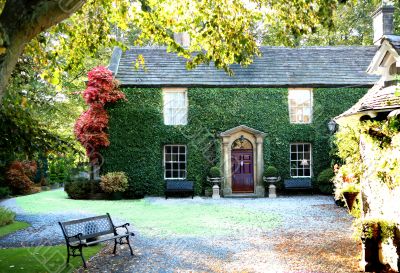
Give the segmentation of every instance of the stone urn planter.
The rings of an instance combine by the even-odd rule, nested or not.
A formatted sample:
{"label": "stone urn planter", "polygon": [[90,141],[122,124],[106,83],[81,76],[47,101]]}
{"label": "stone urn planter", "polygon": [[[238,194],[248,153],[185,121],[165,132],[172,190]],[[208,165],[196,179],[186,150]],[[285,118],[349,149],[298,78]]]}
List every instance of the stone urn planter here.
{"label": "stone urn planter", "polygon": [[275,198],[277,197],[276,192],[276,188],[275,183],[279,182],[281,179],[281,177],[265,177],[264,175],[263,180],[265,182],[265,186],[268,190],[268,197],[271,198]]}
{"label": "stone urn planter", "polygon": [[213,185],[212,188],[212,198],[215,199],[219,199],[220,197],[220,186],[223,180],[223,177],[207,177],[207,181]]}

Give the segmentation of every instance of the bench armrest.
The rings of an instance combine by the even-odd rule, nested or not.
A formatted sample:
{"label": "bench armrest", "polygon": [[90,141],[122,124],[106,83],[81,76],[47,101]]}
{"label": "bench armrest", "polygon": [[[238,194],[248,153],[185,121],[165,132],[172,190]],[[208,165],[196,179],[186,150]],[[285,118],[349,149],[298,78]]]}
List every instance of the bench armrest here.
{"label": "bench armrest", "polygon": [[128,226],[130,226],[130,223],[125,223],[125,224],[117,226],[114,226],[114,230],[116,234],[118,228],[125,228],[126,230],[127,235],[129,233]]}
{"label": "bench armrest", "polygon": [[82,243],[81,235],[82,237],[83,235],[82,233],[78,233],[78,234],[72,236],[68,236],[67,239],[69,245],[70,243],[70,239],[71,239],[75,238],[79,240],[79,244],[83,244]]}

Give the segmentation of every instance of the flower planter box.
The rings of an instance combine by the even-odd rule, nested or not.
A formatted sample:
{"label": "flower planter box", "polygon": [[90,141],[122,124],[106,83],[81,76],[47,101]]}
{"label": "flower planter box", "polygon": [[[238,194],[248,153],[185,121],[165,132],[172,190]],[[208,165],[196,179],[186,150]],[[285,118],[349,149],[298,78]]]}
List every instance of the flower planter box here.
{"label": "flower planter box", "polygon": [[342,193],[345,199],[347,206],[350,212],[353,209],[356,199],[359,193],[360,192],[344,192]]}

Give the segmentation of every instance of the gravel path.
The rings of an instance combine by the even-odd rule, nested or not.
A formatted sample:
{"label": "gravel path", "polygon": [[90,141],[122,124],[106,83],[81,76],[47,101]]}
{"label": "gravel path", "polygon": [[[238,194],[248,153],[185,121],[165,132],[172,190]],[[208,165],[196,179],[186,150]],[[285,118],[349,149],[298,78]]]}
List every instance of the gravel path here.
{"label": "gravel path", "polygon": [[[146,198],[150,202],[156,204],[196,204],[219,203],[225,206],[241,207],[256,211],[272,212],[283,216],[282,225],[272,230],[262,230],[255,225],[239,232],[232,231],[229,236],[159,236],[147,237],[139,233],[133,240],[134,256],[130,256],[126,246],[120,247],[115,256],[111,254],[112,250],[110,244],[105,248],[89,262],[89,272],[327,272],[357,272],[357,262],[356,258],[359,253],[359,246],[351,240],[351,218],[344,209],[336,206],[333,201],[332,197],[314,195],[312,196],[298,196],[280,197],[276,199],[227,199],[215,200],[199,198],[191,199],[178,199]],[[60,229],[56,223],[60,221],[91,216],[80,212],[70,213],[43,214],[36,216],[24,214],[12,198],[0,204],[12,208],[18,212],[17,220],[30,222],[32,227],[0,239],[0,247],[63,243]]]}

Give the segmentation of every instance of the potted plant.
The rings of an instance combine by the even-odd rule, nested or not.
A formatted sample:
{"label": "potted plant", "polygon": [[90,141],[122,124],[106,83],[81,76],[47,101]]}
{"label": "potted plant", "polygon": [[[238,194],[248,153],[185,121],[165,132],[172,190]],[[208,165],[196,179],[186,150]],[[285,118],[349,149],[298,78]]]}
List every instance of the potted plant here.
{"label": "potted plant", "polygon": [[342,188],[341,191],[346,203],[349,210],[350,211],[353,209],[356,199],[360,191],[359,186],[358,184],[354,183],[344,183]]}
{"label": "potted plant", "polygon": [[361,239],[363,247],[363,258],[366,272],[381,272],[384,265],[379,261],[380,244],[386,242],[390,239],[394,240],[396,231],[396,224],[393,222],[385,219],[369,218],[366,218],[357,220],[354,225],[355,229],[354,237]]}
{"label": "potted plant", "polygon": [[103,191],[108,194],[109,194],[109,198],[113,200],[117,200],[122,199],[122,193],[126,191],[128,187],[128,179],[125,173],[123,172],[110,172],[100,177],[100,186]]}
{"label": "potted plant", "polygon": [[208,177],[211,183],[212,181],[212,184],[215,180],[215,183],[219,183],[221,179],[222,176],[220,168],[216,166],[214,166],[210,168],[209,173],[209,177]]}
{"label": "potted plant", "polygon": [[277,168],[271,165],[267,167],[264,173],[264,181],[268,183],[275,183],[279,181],[280,179]]}
{"label": "potted plant", "polygon": [[222,174],[220,169],[218,166],[214,166],[210,168],[209,175],[207,178],[207,181],[213,185],[212,188],[212,196],[215,200],[216,199],[220,198],[220,188],[218,184],[222,183]]}

